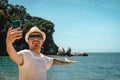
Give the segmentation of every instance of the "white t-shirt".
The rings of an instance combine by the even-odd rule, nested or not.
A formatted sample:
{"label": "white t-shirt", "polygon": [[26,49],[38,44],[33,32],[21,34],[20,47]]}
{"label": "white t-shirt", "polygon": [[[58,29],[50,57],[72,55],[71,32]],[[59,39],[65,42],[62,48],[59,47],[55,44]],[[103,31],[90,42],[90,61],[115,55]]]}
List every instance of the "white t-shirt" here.
{"label": "white t-shirt", "polygon": [[53,58],[48,57],[40,53],[39,55],[29,50],[21,50],[20,52],[19,50],[19,55],[20,53],[23,54],[24,60],[24,62],[22,66],[19,66],[19,80],[48,80],[46,79],[47,77],[47,70],[51,67],[53,62]]}

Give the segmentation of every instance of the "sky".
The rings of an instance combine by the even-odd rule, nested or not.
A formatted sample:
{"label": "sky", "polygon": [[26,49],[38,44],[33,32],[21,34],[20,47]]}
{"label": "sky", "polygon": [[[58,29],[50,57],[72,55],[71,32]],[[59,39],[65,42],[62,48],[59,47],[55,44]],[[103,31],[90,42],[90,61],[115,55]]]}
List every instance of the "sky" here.
{"label": "sky", "polygon": [[19,4],[17,5],[22,5],[27,9],[27,13],[28,13],[32,16],[34,16],[41,17],[54,23],[55,25],[54,29],[55,29],[53,36],[54,41],[58,47],[64,47],[65,50],[67,50],[69,46],[70,48],[71,46],[72,52],[120,52],[120,0],[9,0],[9,4],[10,3],[14,5]]}

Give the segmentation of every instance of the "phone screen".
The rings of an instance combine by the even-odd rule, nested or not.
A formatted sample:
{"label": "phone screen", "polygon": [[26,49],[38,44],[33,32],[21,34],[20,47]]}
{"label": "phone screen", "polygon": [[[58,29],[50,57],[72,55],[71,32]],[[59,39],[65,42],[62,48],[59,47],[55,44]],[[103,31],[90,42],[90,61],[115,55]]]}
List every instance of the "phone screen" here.
{"label": "phone screen", "polygon": [[21,20],[15,20],[13,21],[12,22],[12,28],[14,29],[20,27],[21,27]]}

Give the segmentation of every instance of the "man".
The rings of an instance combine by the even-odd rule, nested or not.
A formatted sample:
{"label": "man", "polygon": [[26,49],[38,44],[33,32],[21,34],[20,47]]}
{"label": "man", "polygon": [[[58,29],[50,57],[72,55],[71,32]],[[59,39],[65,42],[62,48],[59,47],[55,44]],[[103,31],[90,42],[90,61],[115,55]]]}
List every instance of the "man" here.
{"label": "man", "polygon": [[46,38],[46,37],[45,33],[40,30],[36,27],[32,27],[29,31],[27,34],[26,32],[25,39],[29,46],[29,50],[25,49],[26,50],[22,50],[18,52],[16,52],[16,50],[14,48],[13,44],[16,39],[18,39],[22,38],[22,30],[19,28],[14,29],[10,28],[9,29],[7,35],[6,41],[7,51],[11,59],[17,63],[19,67],[19,80],[47,80],[46,78],[47,74],[47,70],[53,65],[57,65],[72,64],[77,62],[75,61],[71,61],[66,58],[65,57],[65,61],[63,61],[51,58],[46,56],[39,52],[41,52],[42,43],[43,44]]}

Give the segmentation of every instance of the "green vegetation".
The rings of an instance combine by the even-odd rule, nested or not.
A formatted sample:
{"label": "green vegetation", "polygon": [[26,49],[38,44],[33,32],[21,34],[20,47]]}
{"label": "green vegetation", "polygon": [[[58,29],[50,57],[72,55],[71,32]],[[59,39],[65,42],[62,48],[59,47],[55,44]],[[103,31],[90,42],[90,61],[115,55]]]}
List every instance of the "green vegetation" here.
{"label": "green vegetation", "polygon": [[27,31],[33,26],[37,26],[43,31],[46,33],[47,38],[43,45],[42,49],[42,53],[46,54],[50,54],[48,55],[52,54],[52,55],[57,53],[58,48],[54,42],[53,39],[52,35],[54,31],[54,24],[50,21],[44,19],[40,17],[32,16],[28,13],[26,12],[26,8],[24,6],[20,5],[15,5],[9,4],[8,0],[0,0],[0,55],[7,55],[6,48],[6,37],[8,28],[10,27],[13,20],[20,20],[22,21],[22,25],[21,28],[23,31],[23,38],[19,40],[16,40],[14,44],[15,49],[18,51],[22,49],[24,49],[28,48],[28,46],[24,39],[24,37]]}

